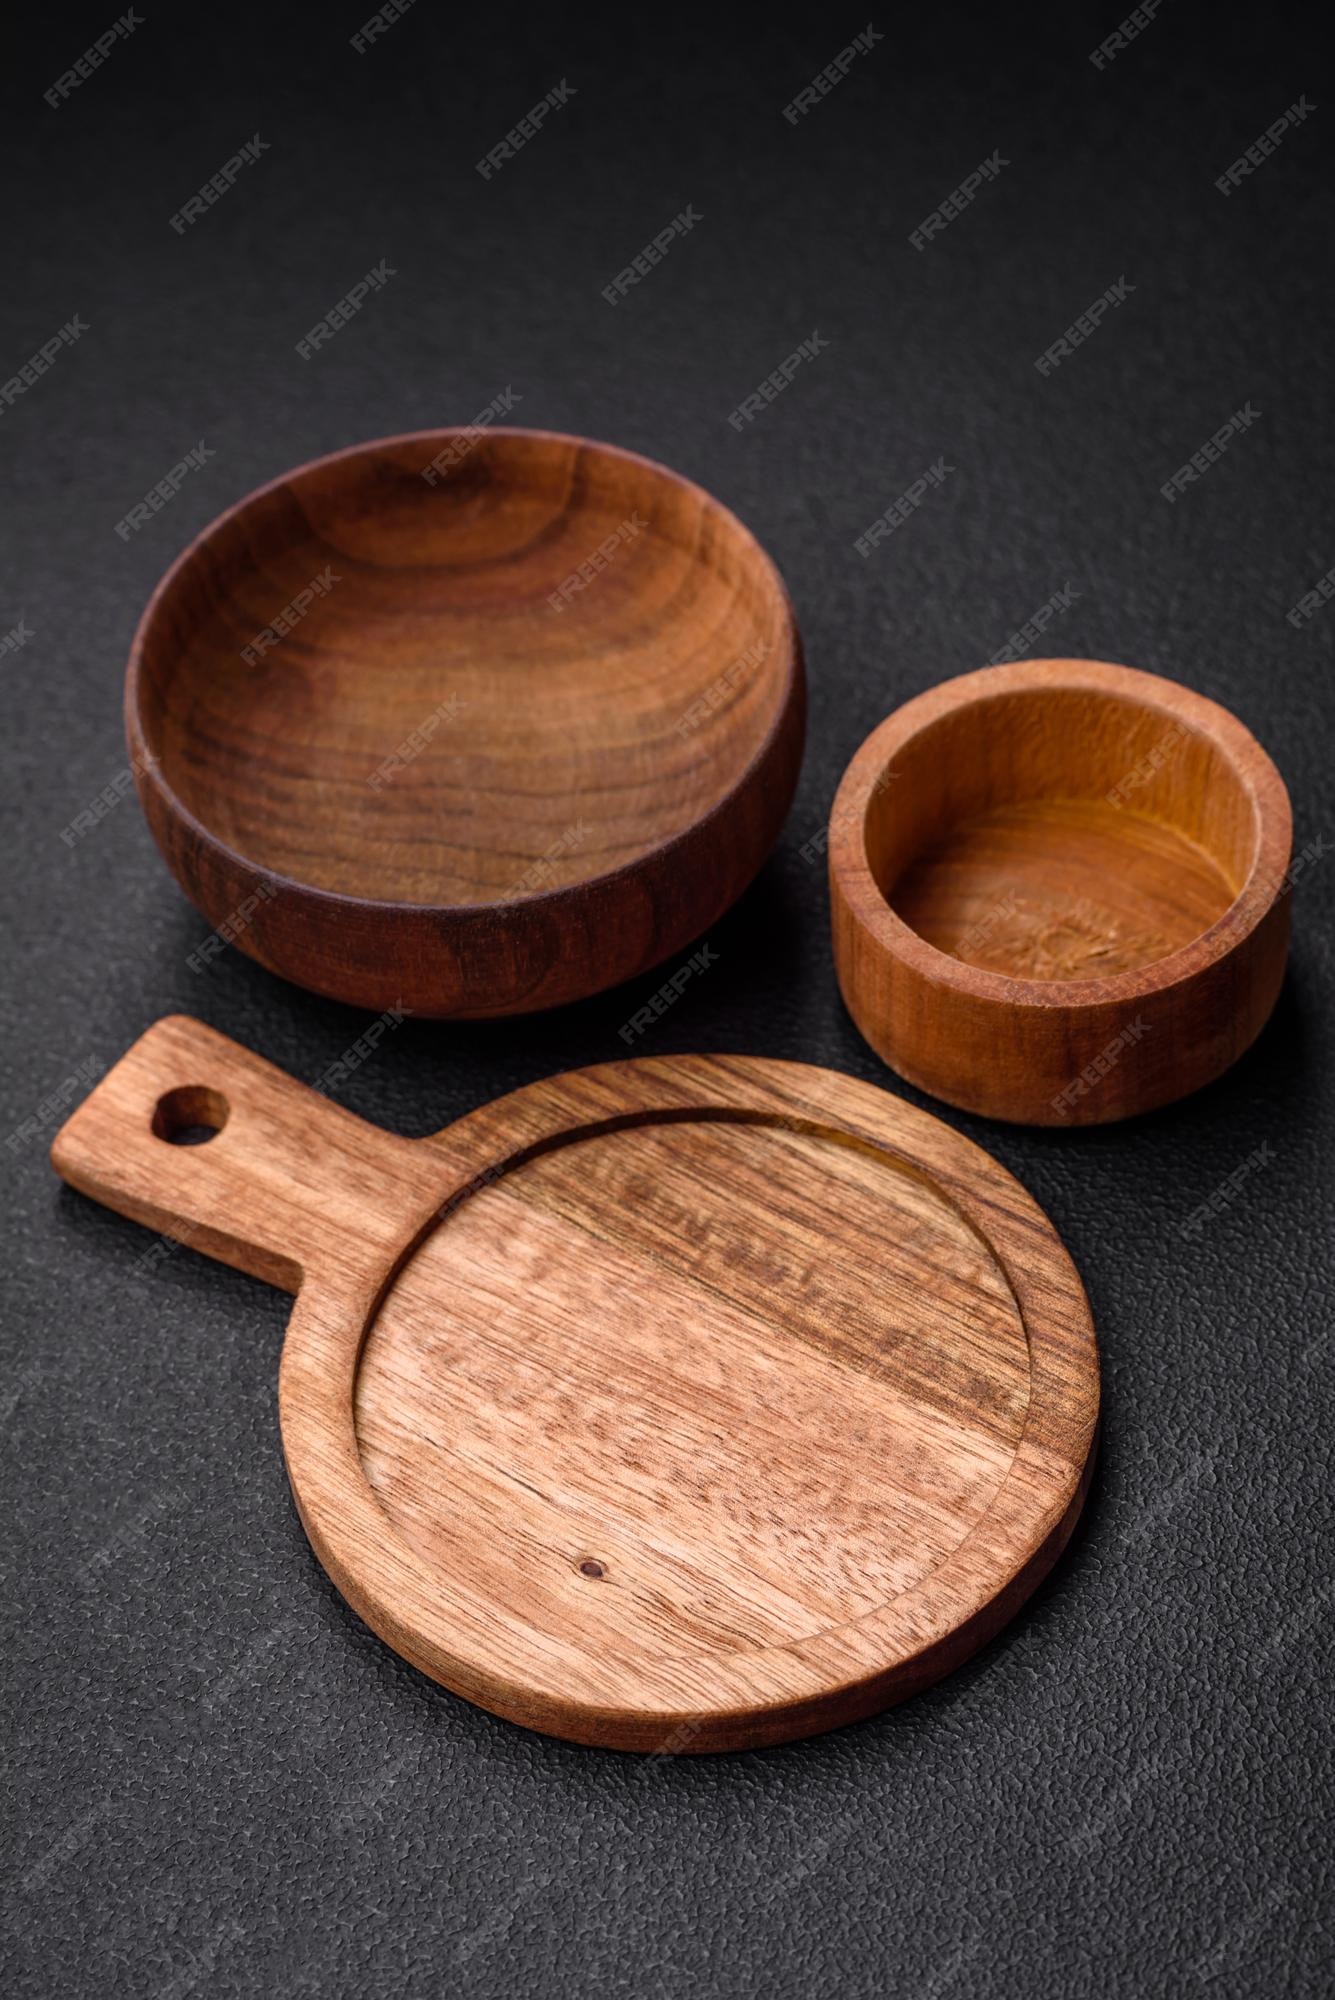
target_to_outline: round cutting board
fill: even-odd
[[[392,1647],[446,1686],[515,1721],[578,1741],[660,1753],[768,1744],[835,1726],[902,1699],[960,1663],[1011,1616],[1061,1553],[1082,1505],[1095,1442],[1098,1358],[1084,1290],[1050,1223],[1009,1173],[951,1128],[874,1087],[815,1067],[750,1058],[685,1056],[614,1063],[529,1085],[422,1141],[375,1130],[193,1020],[160,1021],[100,1083],[58,1136],[52,1155],[64,1178],[106,1203],[297,1292],[279,1376],[282,1436],[297,1507],[319,1559],[351,1605]]]

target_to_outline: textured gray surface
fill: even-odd
[[[863,23],[808,16],[762,34],[708,14],[551,19],[493,6],[477,28],[423,0],[358,56],[359,7],[156,9],[56,111],[41,98],[112,11],[47,10],[7,29],[3,123],[11,149],[0,380],[78,312],[90,327],[0,418],[0,635],[25,619],[33,638],[2,659],[5,990],[0,1024],[5,1130],[20,1127],[83,1059],[110,1061],[159,1013],[189,1010],[308,1079],[357,1037],[361,1018],[283,987],[234,952],[203,976],[185,965],[204,928],[161,867],[132,799],[69,848],[60,832],[123,765],[119,680],[134,619],[155,578],[187,536],[256,482],[350,439],[471,417],[512,383],[519,420],[606,437],[661,457],[712,488],[755,528],[788,576],[809,649],[813,724],[801,791],[778,855],[713,941],[720,959],[654,1030],[654,1049],[739,1049],[820,1062],[892,1085],[841,1012],[828,953],[824,871],[802,856],[856,743],[896,701],[992,656],[1052,593],[1074,587],[1047,646],[1170,673],[1235,708],[1272,752],[1293,791],[1298,848],[1331,836],[1333,604],[1295,631],[1284,614],[1331,566],[1330,103],[1311,24],[1172,4],[1101,71],[1089,61],[1118,7],[1039,7],[1019,33],[949,10],[875,24],[884,36],[796,126],[782,108]],[[1308,1995],[1330,1990],[1328,1705],[1332,1250],[1321,1182],[1335,1068],[1330,990],[1333,859],[1299,883],[1292,976],[1257,1050],[1215,1088],[1150,1120],[1087,1135],[1026,1133],[944,1113],[1016,1171],[1052,1215],[1089,1285],[1106,1361],[1105,1453],[1085,1524],[1051,1582],[1000,1643],[926,1697],[872,1724],[761,1756],[649,1763],[561,1746],[493,1721],[417,1677],[355,1622],[311,1558],[288,1501],[274,1417],[283,1299],[184,1251],[146,1263],[147,1235],[57,1187],[39,1137],[2,1150],[10,1262],[4,1379],[7,1683],[17,1753],[7,1786],[5,1984],[14,1993],[464,1995]],[[609,1056],[651,981],[557,1017],[462,1029],[407,1025],[346,1083],[344,1103],[418,1134],[526,1079]],[[1172,507],[1157,489],[1248,398],[1261,416]],[[294,342],[380,259],[396,274],[309,363]],[[115,522],[202,437],[215,453],[144,530],[118,539]],[[489,182],[472,164],[564,76],[576,93]],[[687,203],[703,218],[614,309],[599,291]],[[865,562],[852,540],[942,455],[955,470]],[[814,329],[829,344],[741,434],[727,414]],[[1226,199],[1213,182],[1303,92],[1317,109]],[[256,131],[270,147],[184,235],[167,220]],[[1033,361],[1122,275],[1135,290],[1048,380]],[[908,232],[994,150],[1009,163],[921,253]],[[1195,1241],[1181,1221],[1259,1147],[1274,1153]]]

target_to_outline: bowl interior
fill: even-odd
[[[491,903],[568,886],[632,862],[700,820],[735,787],[782,712],[791,671],[791,621],[778,576],[741,524],[699,489],[640,459],[576,440],[531,433],[487,432],[394,440],[305,467],[228,514],[173,572],[145,626],[138,682],[139,725],[167,783],[199,822],[244,858],[309,885],[379,901],[445,905]]]
[[[1166,957],[1207,931],[1233,904],[1254,861],[1260,834],[1250,792],[1219,747],[1163,709],[1086,688],[1057,687],[1003,693],[951,710],[907,740],[873,792],[866,819],[867,858],[878,887],[896,913],[925,941],[965,963],[1029,981],[1085,980],[1131,971]]]

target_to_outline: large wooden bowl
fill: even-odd
[[[637,455],[586,440],[514,429],[420,433],[354,447],[302,467],[240,501],[181,555],[153,595],[134,640],[127,678],[127,731],[142,804],[156,839],[181,886],[224,938],[296,984],[357,1005],[437,1016],[500,1016],[572,1001],[635,975],[680,951],[741,895],[774,843],[796,787],[804,734],[804,682],[797,626],[779,573],[741,522],[694,484]]]
[[[864,1037],[904,1077],[947,1102],[996,1118],[1047,1125],[1100,1123],[1158,1107],[1212,1081],[1252,1043],[1270,1014],[1282,981],[1288,941],[1291,814],[1284,782],[1261,746],[1226,709],[1170,681],[1121,666],[1078,660],[1034,660],[985,669],[941,684],[900,708],[873,732],[852,760],[834,802],[828,845],[836,963],[845,1000]]]

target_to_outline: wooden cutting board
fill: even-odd
[[[157,1023],[102,1080],[56,1138],[52,1159],[65,1179],[97,1200],[297,1294],[279,1371],[281,1432],[296,1504],[317,1556],[350,1605],[397,1651],[439,1682],[504,1717],[581,1742],[657,1753],[757,1746],[828,1729],[901,1700],[961,1663],[1006,1622],[1051,1567],[1072,1531],[1089,1481],[1099,1402],[1098,1356],[1083,1287],[1051,1224],[1009,1173],[946,1125],[872,1086],[815,1067],[746,1057],[683,1056],[612,1063],[528,1085],[425,1140],[407,1141],[370,1126],[199,1023],[179,1016]]]

